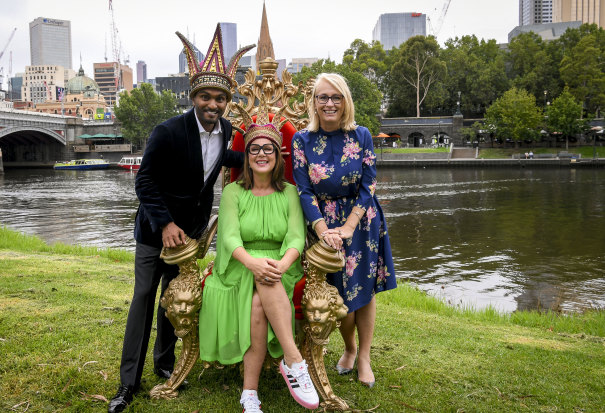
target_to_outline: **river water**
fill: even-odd
[[[572,311],[605,306],[605,169],[539,168],[435,169],[403,169],[382,167],[378,169],[377,194],[387,218],[397,276],[454,305],[469,305],[480,308],[490,305],[505,312],[521,309],[558,309]],[[134,250],[133,223],[138,202],[134,190],[135,173],[119,170],[91,171],[59,171],[39,169],[35,170],[7,170],[0,178],[0,224],[30,234],[35,234],[47,241]]]

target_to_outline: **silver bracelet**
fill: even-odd
[[[352,212],[356,215],[357,215],[357,216],[361,222],[362,216],[358,211],[353,210]]]

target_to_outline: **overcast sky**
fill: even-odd
[[[263,0],[113,0],[113,11],[123,51],[130,59],[130,66],[134,69],[138,60],[146,61],[149,79],[178,72],[178,58],[182,45],[174,32],[178,30],[190,38],[205,55],[217,22],[237,23],[239,45],[257,43],[259,37]],[[379,15],[383,13],[418,12],[427,14],[436,27],[446,1],[436,0],[266,0],[268,21],[276,58],[290,60],[294,57],[330,58],[340,63],[344,52],[356,37],[369,42]],[[23,72],[26,65],[31,65],[29,47],[29,23],[38,17],[71,20],[73,69],[79,69],[81,53],[83,68],[88,76],[93,77],[93,63],[105,61],[105,54],[112,61],[109,0],[0,0],[0,52],[4,47],[14,27],[18,28],[0,63],[7,75],[10,54],[12,50],[12,73]],[[437,38],[440,44],[451,37],[474,34],[481,39],[494,39],[500,43],[505,43],[509,32],[518,24],[518,0],[452,0]]]

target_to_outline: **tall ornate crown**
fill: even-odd
[[[199,89],[208,87],[220,89],[226,92],[229,100],[232,98],[232,88],[238,86],[234,78],[238,63],[242,56],[257,45],[249,45],[241,48],[233,55],[228,66],[225,66],[225,62],[222,43],[222,34],[219,22],[216,28],[213,39],[210,45],[204,61],[200,64],[197,59],[194,46],[177,30],[176,34],[182,41],[187,59],[189,71],[189,77],[191,89],[190,94],[191,99],[196,94]]]
[[[272,141],[278,148],[282,148],[282,134],[280,130],[285,123],[289,121],[286,117],[282,119],[282,113],[286,107],[282,106],[274,115],[271,122],[269,117],[270,108],[266,101],[264,95],[261,95],[258,109],[256,123],[252,118],[245,108],[238,103],[234,104],[235,109],[239,112],[242,118],[246,131],[244,135],[244,142],[246,150],[253,141],[259,138],[266,138]]]

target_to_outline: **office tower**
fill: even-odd
[[[553,22],[553,0],[519,0],[519,25],[524,26],[528,25],[549,23]]]
[[[561,22],[580,21],[583,23],[594,23],[601,27],[605,27],[605,0],[553,0],[553,22]]]
[[[223,52],[226,66],[230,61],[231,57],[234,55],[237,50],[237,23],[225,23],[221,22],[220,24],[222,36]]]
[[[293,73],[297,73],[301,72],[302,68],[305,67],[311,67],[314,63],[318,61],[318,58],[292,58],[290,64],[288,64],[287,68],[288,72]]]
[[[93,63],[94,73],[94,79],[99,86],[100,90],[103,95],[108,106],[114,105],[119,91],[124,90],[131,91],[133,87],[133,73],[131,68],[125,65],[120,65],[115,62],[105,62],[101,63]],[[119,86],[118,85],[118,79],[120,79]]]
[[[139,84],[144,83],[147,81],[147,66],[145,62],[140,60],[139,60],[136,65],[137,75],[137,85],[141,85]]]
[[[57,88],[64,88],[66,81],[65,69],[61,66],[52,65],[38,65],[34,66],[26,66],[22,81],[21,92],[22,100],[28,102],[39,103],[57,100]]]
[[[32,66],[47,65],[54,65],[61,66],[66,69],[72,69],[71,26],[70,21],[39,17],[29,23],[30,39],[30,53]]]
[[[380,15],[376,24],[373,30],[372,39],[381,42],[385,51],[390,51],[393,47],[397,48],[411,37],[418,35],[426,36],[426,15],[421,13],[388,13]]]
[[[187,73],[188,69],[187,58],[183,49],[180,53],[179,56],[179,73]],[[202,62],[204,60],[204,56],[202,52],[199,51],[195,45],[193,45],[194,51],[198,60],[198,62]]]

